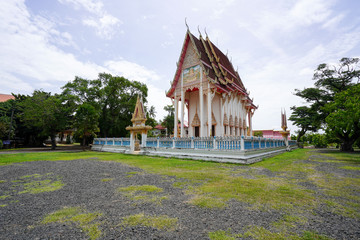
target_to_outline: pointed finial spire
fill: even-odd
[[[204,30],[205,32],[207,39],[208,37],[208,33],[207,35],[206,26]]]
[[[189,31],[189,27],[187,23],[187,18],[185,16],[185,24],[187,28],[188,32]]]
[[[200,38],[202,35],[199,28],[199,24],[198,26],[198,30]]]

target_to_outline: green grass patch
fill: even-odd
[[[0,180],[0,183],[5,183],[7,181],[5,180]]]
[[[163,192],[163,189],[153,185],[135,185],[137,186],[122,187],[118,188],[118,191],[123,192]]]
[[[182,189],[186,188],[189,184],[188,182],[175,182],[171,185],[173,185],[173,187]]]
[[[268,230],[263,227],[255,226],[250,226],[248,230],[242,235],[245,237],[249,237],[253,239],[260,240],[313,240],[331,240],[331,238],[327,237],[327,236],[308,231],[304,231],[302,235],[298,235],[292,232],[272,232]]]
[[[203,208],[222,208],[226,207],[226,204],[223,199],[215,198],[216,197],[199,196],[195,196],[189,201],[190,203]]]
[[[360,197],[357,195],[360,191],[360,178],[355,178],[338,176],[325,172],[317,172],[317,173],[308,177],[310,181],[321,189],[327,196],[327,198],[319,199],[324,203],[335,213],[347,217],[355,218],[360,219],[360,204],[358,204],[360,201]]]
[[[348,170],[360,171],[360,167],[350,166],[342,166],[344,167],[340,167],[340,168]]]
[[[210,240],[235,240],[242,237],[242,234],[235,234],[231,233],[231,228],[227,229],[229,230],[223,231],[225,230],[220,230],[208,233],[208,238],[209,236]]]
[[[23,184],[24,190],[19,192],[19,194],[29,193],[32,194],[36,194],[44,192],[48,192],[55,191],[60,189],[65,185],[59,180],[55,181],[49,180],[42,180],[40,181],[34,181],[27,183],[25,183]]]
[[[178,219],[176,218],[172,218],[168,216],[164,215],[156,216],[147,216],[143,213],[132,215],[123,218],[121,223],[120,226],[128,227],[129,226],[142,226],[154,228],[160,230],[174,231],[176,228]]]
[[[12,196],[8,195],[1,195],[0,198],[0,200],[6,200],[4,199],[9,198]]]
[[[17,190],[16,190],[18,194],[22,194],[26,193],[33,194],[38,194],[44,192],[49,192],[58,190],[62,188],[65,184],[61,181],[60,177],[53,176],[52,172],[42,175],[39,174],[27,175],[20,177],[20,179],[11,182],[18,183],[12,187],[19,189]]]
[[[275,178],[250,179],[242,177],[229,177],[219,181],[206,183],[194,189],[196,194],[214,197],[221,199],[226,202],[231,199],[235,199],[242,202],[246,202],[252,204],[254,208],[267,210],[268,209],[283,209],[287,210],[291,209],[295,206],[306,207],[313,207],[315,204],[313,193],[309,190],[305,190],[295,185],[288,183],[285,179]]]
[[[163,192],[163,189],[153,185],[138,185],[134,186],[124,187],[120,187],[116,190],[121,193],[125,196],[134,201],[142,202],[144,203],[146,202],[158,204],[160,205],[162,201],[168,199],[168,197],[167,196],[157,195],[155,194],[158,193]]]
[[[321,153],[321,155],[326,156],[330,158],[332,158],[338,161],[350,163],[356,164],[360,164],[360,152],[355,152],[349,153],[337,151],[330,151],[327,153]]]
[[[0,205],[0,207],[4,207],[9,206],[7,204],[4,204]]]
[[[93,240],[98,238],[101,236],[101,232],[99,228],[99,223],[95,220],[103,214],[99,213],[88,213],[80,208],[76,207],[70,207],[68,208],[66,207],[62,209],[48,215],[42,220],[41,224],[58,223],[73,223],[77,225],[87,234],[89,238]]]
[[[134,172],[129,172],[125,173],[127,174],[127,177],[135,177],[133,176],[140,174],[144,174],[141,172],[132,171]]]
[[[115,179],[113,178],[104,178],[100,180],[103,182],[107,182],[112,181]]]
[[[307,219],[303,216],[289,215],[284,215],[282,220],[277,221],[272,223],[272,226],[281,231],[287,231],[298,226],[299,225],[303,225],[307,223]]]
[[[284,172],[282,171],[291,172],[307,172],[312,170],[312,165],[311,164],[307,164],[299,163],[298,162],[302,160],[307,160],[311,154],[310,150],[308,149],[297,149],[290,152],[286,152],[264,160],[260,162],[258,162],[252,165],[252,166],[257,167],[262,167],[274,172]]]

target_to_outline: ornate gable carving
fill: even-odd
[[[144,124],[147,119],[146,120],[146,115],[145,113],[143,104],[142,99],[138,98],[140,97],[138,95],[134,112],[132,116],[131,122],[132,121],[134,126]]]
[[[183,64],[183,69],[185,69],[199,64],[199,59],[197,53],[196,53],[193,45],[191,41],[190,40],[185,56]]]
[[[216,119],[214,114],[212,111],[212,125],[217,125]],[[207,126],[208,124],[208,120],[206,124]]]
[[[193,127],[200,126],[200,121],[197,111],[196,112],[192,121],[191,126]]]
[[[238,118],[239,117],[235,116],[235,121],[234,125],[235,123],[235,128],[238,128],[239,127]]]
[[[230,127],[233,127],[234,125],[233,117],[234,116],[230,115],[229,122]]]
[[[228,119],[226,113],[224,115],[224,120],[223,125],[225,126],[229,125]]]

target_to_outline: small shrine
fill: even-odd
[[[288,149],[289,147],[288,137],[290,133],[290,132],[291,131],[287,130],[287,126],[286,113],[284,109],[284,113],[282,110],[281,113],[281,127],[283,130],[284,131],[280,131],[281,136],[282,135],[285,142],[285,146],[286,145]]]
[[[140,147],[146,147],[147,132],[153,128],[150,126],[146,126],[145,123],[147,119],[146,116],[142,99],[138,96],[134,112],[131,120],[134,126],[130,126],[126,127],[126,130],[130,131],[130,151],[131,153],[135,151],[140,151]],[[141,134],[141,144],[140,146],[140,142],[138,138],[138,134]]]

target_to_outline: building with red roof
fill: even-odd
[[[188,111],[188,136],[193,137],[228,136],[252,135],[252,116],[257,108],[254,104],[238,73],[234,68],[228,57],[211,42],[208,36],[196,38],[188,29],[186,33],[174,78],[166,95],[173,100],[175,111],[175,116],[174,123],[178,123],[179,101],[180,103],[180,114],[181,122],[185,124],[184,115],[185,111]],[[184,124],[181,124],[180,136],[185,138],[186,134]],[[178,136],[178,130],[175,126],[173,135]]]
[[[0,102],[5,102],[11,99],[15,99],[16,98],[12,95],[6,94],[0,94]]]

